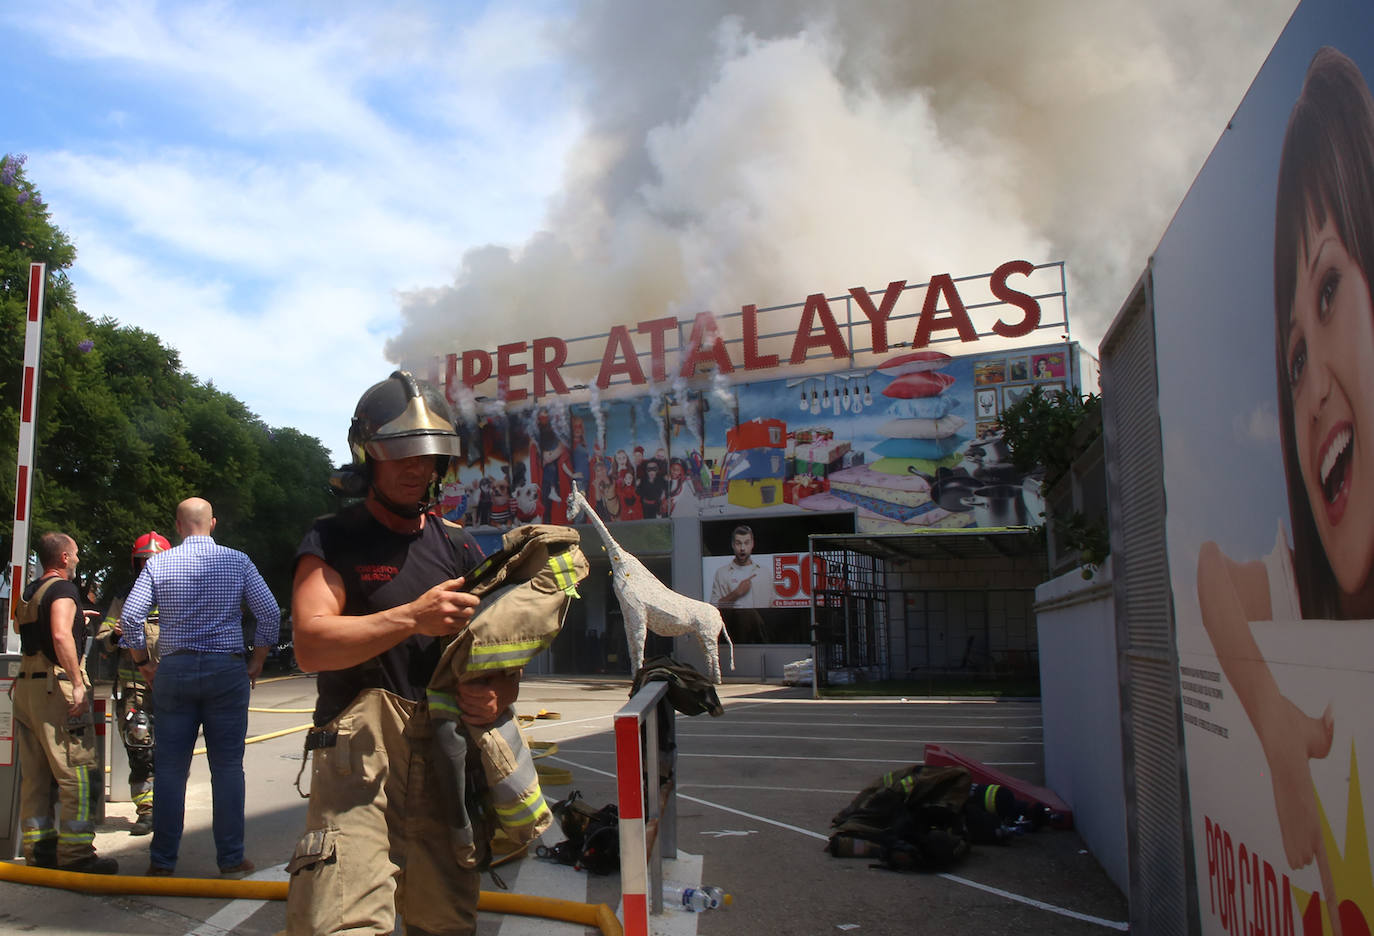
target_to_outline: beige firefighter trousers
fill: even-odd
[[[68,710],[72,696],[72,683],[40,653],[23,657],[20,672],[13,686],[16,739],[22,772],[20,799],[20,818],[23,854],[29,864],[66,865],[94,855],[93,797],[104,795],[103,777],[97,775],[96,729],[89,710],[78,725],[69,725]],[[60,829],[54,822],[54,786],[61,815]]]
[[[475,932],[479,873],[459,867],[454,857],[438,800],[434,799],[432,770],[425,767],[429,733],[427,709],[383,690],[369,689],[359,694],[346,710],[321,730],[335,735],[331,744],[313,750],[307,828],[287,868],[290,875],[286,933],[290,936],[325,934],[392,934],[399,913],[409,936],[455,936]]]

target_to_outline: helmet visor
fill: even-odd
[[[444,434],[436,432],[416,432],[409,434],[397,435],[375,438],[365,444],[365,448],[369,457],[374,460],[389,461],[417,456],[432,455],[457,456],[461,455],[461,445],[459,437],[455,434]]]
[[[461,454],[461,441],[447,415],[439,406],[441,398],[428,401],[424,392],[408,400],[404,409],[399,415],[376,428],[364,444],[367,455],[376,460],[393,460],[424,455],[439,455],[456,456]]]

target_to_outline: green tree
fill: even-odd
[[[1044,468],[1041,491],[1046,494],[1068,473],[1075,461],[1101,434],[1100,410],[1101,400],[1097,394],[1082,396],[1077,392],[1046,396],[1038,384],[1030,393],[1004,411],[1001,420],[1004,441],[1017,468],[1028,473]],[[1099,564],[1109,551],[1108,530],[1104,519],[1086,516],[1078,510],[1065,515],[1048,517],[1066,547],[1078,551],[1086,565]]]
[[[332,466],[323,444],[294,430],[269,428],[239,400],[184,371],[178,353],[147,332],[106,318],[95,322],[79,310],[67,273],[76,255],[65,235],[49,221],[46,207],[25,175],[21,157],[5,156],[0,165],[0,347],[13,363],[23,361],[29,263],[48,263],[39,401],[36,423],[32,535],[58,528],[74,535],[82,547],[81,585],[96,588],[105,600],[132,584],[129,552],[134,539],[153,528],[174,541],[174,506],[188,495],[205,496],[216,508],[218,541],[249,553],[281,603],[288,601],[293,553],[310,520],[334,507],[326,484]],[[0,447],[12,453],[17,447],[21,382],[18,366],[0,374]],[[0,458],[0,484],[14,492],[14,458]],[[0,548],[10,555],[13,528],[0,530]]]

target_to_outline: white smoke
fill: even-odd
[[[606,443],[606,426],[605,415],[601,404],[599,388],[596,383],[588,384],[588,404],[595,422],[595,440],[594,447],[598,453],[604,454]]]
[[[486,246],[467,252],[454,282],[403,296],[404,328],[388,345],[389,357],[412,365],[443,353],[542,335],[576,336],[662,316],[798,302],[814,291],[835,295],[855,285],[879,289],[891,280],[987,272],[1005,259],[1066,260],[1073,335],[1093,350],[1136,279],[1174,210],[1291,12],[1294,0],[1047,1],[1029,6],[1017,0],[702,0],[681,4],[643,4],[633,0],[583,2],[562,38],[569,78],[581,89],[588,129],[567,165],[565,185],[543,230],[518,247]]]

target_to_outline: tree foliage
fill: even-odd
[[[1027,395],[1004,411],[1001,420],[1004,441],[1016,466],[1027,473],[1044,466],[1041,490],[1046,494],[1067,474],[1075,461],[1101,434],[1100,410],[1101,400],[1095,393],[1085,397],[1076,392],[1046,396],[1037,385]],[[1076,510],[1067,515],[1050,517],[1057,534],[1066,547],[1077,551],[1087,566],[1099,564],[1109,552],[1108,530],[1104,518],[1090,517]]]
[[[0,160],[0,360],[12,363],[0,372],[0,451],[17,452],[29,264],[47,263],[39,403],[35,424],[35,470],[31,536],[53,529],[71,533],[82,547],[78,581],[106,600],[132,583],[129,553],[134,539],[153,528],[175,541],[174,510],[180,499],[202,495],[215,506],[217,542],[244,550],[255,561],[279,602],[288,601],[293,551],[313,518],[334,508],[328,491],[329,455],[320,442],[293,429],[269,428],[239,400],[184,371],[178,353],[149,332],[108,319],[94,320],[79,310],[67,273],[77,256],[65,234],[51,223],[46,205],[23,171],[24,158],[10,155]],[[0,487],[14,496],[15,459],[0,457]],[[9,557],[14,530],[0,528],[0,550]]]
[[[1100,409],[1100,397],[1094,393],[1082,398],[1077,392],[1045,395],[1038,384],[1026,395],[1005,410],[1001,418],[1003,439],[1017,468],[1029,474],[1042,465],[1045,471],[1041,489],[1047,491],[1066,474],[1076,458],[1094,441],[1100,429],[1089,433],[1079,432]]]

